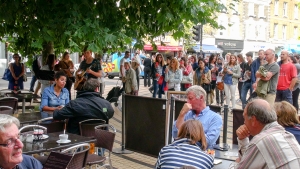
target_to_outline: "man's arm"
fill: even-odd
[[[67,119],[75,116],[74,115],[73,113],[76,108],[76,104],[73,104],[73,101],[70,101],[69,103],[64,106],[66,107],[63,107],[63,108],[59,110],[55,110],[53,113],[53,119],[56,120],[62,120]]]
[[[289,89],[291,91],[293,91],[293,89],[298,79],[297,77],[294,77],[291,82]]]
[[[216,114],[215,118],[213,118],[208,129],[207,133],[205,133],[206,140],[207,142],[208,148],[213,148],[212,145],[215,144],[220,134],[220,132],[222,125],[222,120],[221,116],[217,115]],[[213,111],[212,113],[214,113]]]
[[[179,115],[177,119],[174,123],[172,130],[172,134],[173,138],[177,138],[178,130],[184,122],[185,116],[189,111],[190,109],[191,111],[192,106],[191,108],[191,104],[187,103],[186,102],[181,110]]]

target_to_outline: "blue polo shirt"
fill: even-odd
[[[185,115],[184,120],[185,121],[192,119],[193,119],[197,120],[201,122],[203,126],[206,138],[207,144],[208,145],[207,148],[209,149],[213,149],[213,147],[215,144],[220,134],[220,132],[222,125],[222,117],[218,114],[210,110],[211,109],[207,106],[198,116],[195,114],[193,110],[191,110]],[[178,132],[178,128],[177,130],[176,123],[178,121],[175,121],[173,125],[172,132],[172,134],[173,138],[177,138]]]

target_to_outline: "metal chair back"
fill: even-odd
[[[103,124],[106,124],[106,121],[101,119],[89,119],[79,122],[80,131],[80,135],[82,136],[89,137],[93,137],[94,139],[95,135],[95,127]]]
[[[68,148],[62,151],[62,153],[66,153],[72,155],[73,155],[73,157],[69,164],[67,168],[78,169],[85,168],[86,162],[86,161],[90,147],[91,146],[87,143],[85,143],[83,144],[75,145],[75,146]]]
[[[8,106],[13,108],[13,112],[15,113],[17,112],[18,104],[18,98],[12,97],[3,97],[5,98],[1,98],[0,101],[0,106]]]
[[[53,117],[47,117],[49,118],[45,118],[38,121],[38,125],[43,126],[47,128],[47,133],[59,132],[64,131],[65,126],[65,122],[64,120],[62,121],[53,121]]]
[[[48,133],[47,132],[47,128],[43,126],[37,125],[29,125],[25,126],[19,129],[19,131],[21,135],[24,134],[32,134],[34,131],[34,129],[42,129],[44,134]]]
[[[0,114],[4,114],[13,115],[14,111],[12,107],[8,106],[0,106]]]

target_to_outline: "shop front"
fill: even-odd
[[[229,53],[237,55],[237,54],[241,53],[242,49],[243,51],[244,45],[244,41],[242,40],[223,39],[217,39],[216,37],[215,44],[216,45],[218,46],[216,47],[222,50],[223,50],[222,55],[224,58],[226,54]]]
[[[270,49],[275,50],[275,46],[273,44],[265,42],[257,42],[249,41],[245,41],[244,44],[244,48],[242,52],[240,53],[245,54],[248,52],[252,52],[255,60],[256,57],[258,57],[258,51],[262,49],[262,50],[266,51],[264,50]]]

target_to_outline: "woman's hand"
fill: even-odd
[[[167,68],[165,68],[165,73],[168,73],[169,69]]]

